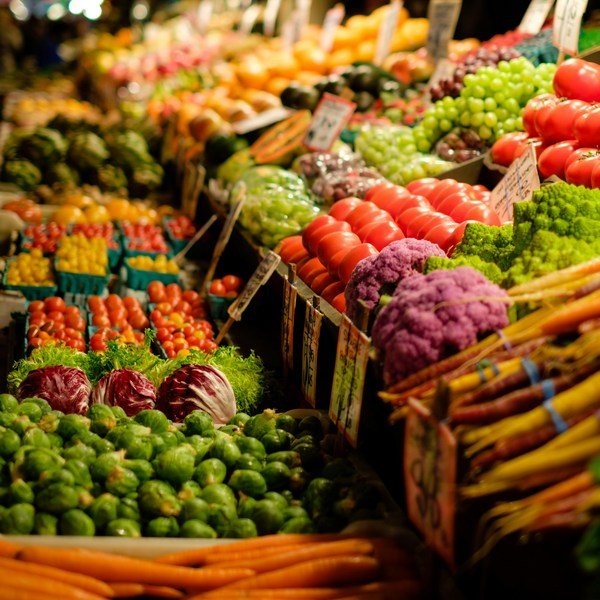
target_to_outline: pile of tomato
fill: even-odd
[[[208,293],[215,296],[232,297],[237,297],[245,284],[244,280],[238,276],[229,274],[212,280],[208,289]]]
[[[30,302],[27,308],[29,326],[26,334],[27,340],[27,349],[32,350],[46,345],[62,343],[82,352],[86,350],[85,336],[86,322],[82,315],[79,307],[74,305],[66,305],[62,297],[52,296],[44,299]]]

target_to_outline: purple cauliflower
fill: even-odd
[[[385,383],[390,385],[423,368],[474,344],[485,334],[504,327],[508,324],[507,304],[500,299],[507,297],[507,293],[471,267],[462,266],[452,270],[438,270],[425,275],[418,274],[403,280],[398,285],[390,302],[382,308],[375,320],[372,331],[372,341],[383,361]]]
[[[389,244],[378,254],[365,258],[357,264],[345,289],[346,313],[352,320],[355,316],[359,300],[363,300],[370,309],[375,308],[379,302],[383,286],[390,286],[390,294],[399,282],[410,276],[421,272],[429,256],[445,257],[446,255],[438,245],[425,240],[406,238]]]

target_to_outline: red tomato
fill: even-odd
[[[106,313],[107,309],[104,303],[104,301],[101,296],[96,295],[88,296],[87,304],[89,309],[94,313]]]
[[[467,214],[473,209],[486,206],[482,202],[472,199],[465,199],[461,202],[456,204],[456,206],[450,211],[449,215],[455,222],[460,223],[464,221],[468,220]]]
[[[391,243],[403,239],[405,237],[399,226],[393,221],[385,221],[377,224],[368,231],[362,240],[364,242],[372,244],[378,251],[380,251]]]
[[[416,204],[415,198],[418,197],[413,195],[404,188],[398,186],[394,189],[390,190],[386,190],[377,195],[373,198],[373,202],[380,208],[388,213],[394,220],[397,215],[408,207]]]
[[[591,187],[594,188],[600,188],[600,165],[597,164],[594,168],[592,172],[591,183]]]
[[[191,314],[192,307],[189,303],[182,299],[176,302],[173,306],[173,311],[181,313],[179,314],[186,315]],[[227,292],[227,287],[224,283],[222,278],[221,281]]]
[[[589,104],[580,100],[560,100],[549,112],[541,131],[541,136],[546,143],[554,143],[565,140],[569,140],[574,138],[574,125],[577,118],[589,109]]]
[[[351,227],[354,232],[355,230],[355,224],[360,223],[361,219],[372,217],[381,212],[377,205],[372,202],[368,201],[363,201],[363,203],[358,206],[347,215],[345,220]]]
[[[433,212],[431,207],[421,206],[415,206],[405,210],[397,216],[395,221],[406,237],[412,237],[408,231],[409,226],[413,223],[415,219],[423,218],[423,216],[428,217]]]
[[[345,284],[340,281],[336,281],[328,286],[322,291],[321,296],[324,300],[331,304],[334,298],[339,294],[343,293],[345,289]]]
[[[470,195],[465,191],[463,190],[447,196],[439,204],[437,208],[438,211],[452,217],[456,222],[461,222],[453,216],[452,213],[465,202],[472,202],[477,200]]]
[[[389,181],[384,181],[373,186],[366,192],[364,196],[364,200],[373,201],[374,197],[383,191],[388,190],[394,189],[401,186],[397,186]]]
[[[596,102],[600,101],[600,66],[585,60],[575,58],[571,58],[561,63],[555,72],[553,82],[554,90],[557,96],[582,100],[589,102]]]
[[[543,130],[544,132],[546,122],[549,115],[552,110],[559,100],[556,98],[553,100],[548,97],[548,101],[542,103],[536,111],[534,117],[535,133],[529,137],[542,136]]]
[[[326,214],[333,221],[323,222],[320,227],[311,230],[305,235],[303,232],[303,242],[305,247],[312,255],[316,255],[318,246],[323,237],[334,232],[351,232],[351,227],[347,222],[338,220]]]
[[[194,306],[201,302],[201,298],[198,292],[194,290],[185,290],[182,295],[182,299],[189,303],[190,305]]]
[[[361,242],[359,237],[354,233],[350,231],[340,231],[336,232],[330,233],[320,240],[317,249],[317,255],[323,264],[327,266],[330,259],[340,250],[345,249],[349,249],[360,244]]]
[[[406,189],[413,194],[427,197],[430,192],[436,187],[440,180],[436,178],[421,178],[408,183],[406,186]]]
[[[305,258],[311,256],[308,250],[302,246],[296,253],[290,256],[286,263],[289,264],[297,264]]]
[[[123,307],[123,303],[121,298],[118,294],[110,293],[104,302],[109,312],[115,309]]]
[[[123,306],[129,311],[136,308],[141,309],[141,306],[138,299],[132,296],[127,296],[123,298]]]
[[[338,201],[333,204],[329,211],[329,215],[337,219],[337,220],[344,221],[346,217],[353,209],[362,204],[363,200],[359,198],[353,197],[349,197]]]
[[[434,212],[433,210],[410,209],[406,211],[400,216],[405,222],[404,228],[401,223],[398,223],[406,237],[411,238],[415,238],[423,225],[430,220]]]
[[[169,302],[161,302],[157,304],[156,303],[155,309],[161,313],[159,316],[166,315],[170,315],[173,311],[173,305]]]
[[[297,273],[298,277],[303,281],[310,287],[313,279],[318,275],[327,271],[326,268],[316,256],[307,260],[302,266],[298,268]]]
[[[30,302],[27,308],[28,313],[45,312],[45,306],[44,301],[39,300],[35,300]]]
[[[44,303],[44,308],[47,313],[55,311],[59,312],[64,313],[66,306],[64,300],[61,298],[56,296],[53,296],[45,298]]]
[[[371,244],[367,243],[363,243],[349,250],[346,255],[342,260],[338,269],[338,274],[341,281],[345,284],[347,284],[351,276],[354,269],[359,262],[368,257],[378,254],[378,250]]]
[[[553,94],[545,93],[546,94],[541,94],[529,100],[524,108],[522,117],[524,130],[531,138],[539,135],[537,128],[536,121],[541,108],[543,108],[543,113],[547,112],[550,107],[558,101],[557,97]],[[544,118],[544,113],[539,117]]]
[[[68,315],[65,324],[66,326],[79,331],[84,331],[86,326],[86,322],[84,318],[80,316],[74,315]],[[106,315],[101,315],[106,319],[107,319]]]
[[[171,339],[172,339],[172,335],[167,328],[162,327],[157,329],[156,335],[156,339],[161,343],[166,340]]]
[[[346,309],[346,302],[345,295],[342,291],[342,293],[338,294],[331,300],[331,306],[341,313],[345,313]]]
[[[289,260],[291,256],[301,248],[303,248],[302,235],[296,235],[294,236],[290,236],[282,240],[280,248],[279,253],[283,262],[289,264]]]
[[[233,275],[227,275],[222,278],[222,282],[225,287],[228,291],[234,291],[239,292],[244,285],[244,280],[240,277]]]
[[[567,170],[572,163],[578,160],[582,157],[592,155],[597,152],[597,148],[584,148],[580,147],[572,151],[569,155],[565,161],[564,166],[565,176]]]
[[[213,279],[209,287],[208,292],[213,295],[219,296],[223,296],[226,294],[227,290],[220,279]]]
[[[90,349],[95,352],[106,351],[108,347],[104,340],[100,336],[94,335],[90,339]]]
[[[110,326],[110,320],[108,316],[104,314],[95,313],[92,317],[92,325],[98,327],[106,327]]]
[[[566,140],[550,145],[542,151],[538,159],[538,169],[543,178],[547,178],[553,175],[565,180],[565,163],[570,154],[580,146],[577,140]]]
[[[167,298],[169,301],[181,299],[183,292],[180,286],[176,283],[170,283],[165,286],[165,291]]]
[[[51,311],[47,313],[47,316],[50,321],[51,320],[55,322],[64,322],[65,318],[65,316],[63,312],[55,311]]]
[[[472,206],[466,213],[462,221],[468,221],[472,220],[492,226],[500,226],[502,222],[499,216],[496,212],[490,205],[479,202],[478,205]]]
[[[514,159],[518,158],[532,146],[535,148],[536,156],[538,158],[543,150],[547,147],[546,143],[544,141],[541,137],[531,137],[518,145],[515,151]]]
[[[454,249],[462,240],[466,226],[470,223],[474,223],[477,221],[463,221],[463,222],[458,224],[458,225],[454,231],[452,237],[448,242],[448,248],[446,252],[451,257]]]
[[[600,146],[600,105],[592,105],[589,109],[578,116],[574,124],[574,135],[581,146],[585,146],[596,147]]]
[[[600,162],[600,151],[595,151],[595,152],[584,155],[572,162],[566,167],[565,172],[567,182],[576,185],[584,186],[590,188],[592,185],[592,173],[595,168]]]
[[[328,214],[318,216],[306,226],[302,233],[302,240],[305,248],[314,253],[314,252],[308,244],[309,240],[313,240],[316,233],[320,228],[327,224],[337,223],[338,219]]]
[[[433,226],[424,234],[423,239],[436,244],[445,252],[449,249],[453,240],[453,235],[459,224],[449,220],[445,222],[439,222]]]
[[[514,159],[515,151],[521,142],[525,141],[530,136],[525,132],[511,132],[504,135],[494,143],[491,149],[491,156],[494,163],[508,167]]]
[[[426,234],[429,230],[442,224],[456,224],[454,220],[443,213],[434,211],[430,213],[430,214],[428,219],[423,221],[419,227],[419,229],[415,231],[414,237],[418,239],[425,239]]]
[[[325,288],[329,285],[336,282],[337,278],[333,277],[329,272],[325,272],[318,275],[314,278],[312,282],[311,287],[315,294],[320,295]]]
[[[147,317],[141,312],[139,312],[129,316],[129,322],[133,329],[142,330],[149,327],[149,321]]]
[[[329,275],[335,280],[339,280],[338,273],[339,267],[341,262],[345,256],[347,252],[347,248],[341,248],[333,255],[326,265]]]
[[[377,212],[363,215],[362,217],[355,220],[352,226],[352,230],[357,233],[366,225],[371,223],[375,223],[390,222],[395,224],[390,214],[384,210],[378,209]]]
[[[71,306],[66,306],[65,313],[65,317],[71,315],[73,315],[80,316],[81,314],[80,308],[78,306],[70,305]]]
[[[151,302],[156,304],[162,302],[166,300],[165,285],[160,281],[153,281],[147,285],[147,291],[149,298]]]
[[[433,208],[437,208],[444,198],[459,191],[463,191],[468,192],[469,187],[466,183],[462,183],[450,178],[441,180],[438,183],[427,197],[428,200]]]

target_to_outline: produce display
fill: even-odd
[[[43,256],[41,250],[33,248],[31,252],[23,252],[18,254],[7,262],[3,279],[4,285],[20,287],[28,286],[39,287],[50,287],[55,285],[56,281],[53,270],[51,260]]]

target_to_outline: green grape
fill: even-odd
[[[486,111],[493,111],[497,108],[497,104],[493,97],[486,97],[484,101],[484,107]]]
[[[475,113],[471,115],[471,126],[476,127],[478,127],[484,123],[485,115],[485,113],[480,111]]]
[[[470,98],[467,103],[468,108],[470,112],[475,113],[480,112],[484,110],[484,101],[479,98]]]
[[[459,119],[460,126],[467,127],[471,125],[471,114],[468,112],[463,112],[460,116]]]
[[[489,127],[485,125],[481,125],[478,129],[478,134],[482,139],[487,140],[491,138],[492,136],[492,131]]]

